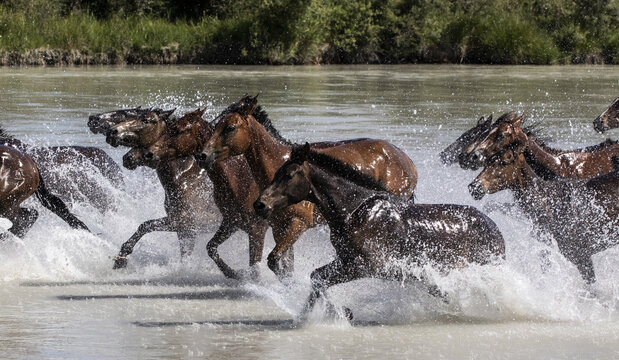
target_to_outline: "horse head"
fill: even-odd
[[[202,151],[203,144],[211,137],[213,130],[212,126],[202,118],[206,109],[198,109],[188,113],[179,118],[171,120],[167,122],[167,126],[163,134],[151,145],[146,150],[143,154],[143,160],[146,165],[152,167],[156,167],[159,163],[175,159],[191,156]]]
[[[601,133],[614,128],[619,128],[619,96],[613,102],[607,110],[606,110],[593,121],[593,123],[595,130]]]
[[[170,120],[170,116],[176,109],[165,111],[158,109],[141,113],[138,117],[129,118],[122,122],[116,124],[111,127],[107,133],[106,142],[115,147],[121,145],[129,147],[147,147],[154,143],[163,133],[166,126],[166,122]]]
[[[213,134],[205,144],[200,154],[195,155],[199,165],[204,168],[209,167],[215,162],[221,161],[233,156],[242,154],[248,150],[252,142],[252,128],[249,119],[256,108],[257,104],[257,97],[250,97],[246,95],[242,99],[225,110],[223,115],[215,126]]]
[[[492,162],[469,184],[468,188],[470,193],[474,199],[479,200],[483,198],[485,194],[492,194],[505,189],[517,187],[520,181],[521,173],[520,169],[525,165],[526,161],[523,153],[516,150],[509,149],[501,154],[494,157]]]
[[[493,124],[485,136],[473,142],[463,150],[459,156],[459,163],[462,168],[467,169],[476,169],[485,165],[492,160],[494,156],[503,153],[505,149],[522,150],[527,146],[527,136],[521,128],[523,119],[523,115],[515,112],[511,112],[503,115]]]
[[[492,123],[492,114],[486,119],[483,115],[474,127],[465,132],[439,154],[442,161],[445,165],[450,165],[456,163],[459,155],[464,149],[477,140],[484,137],[488,133]]]
[[[289,160],[284,163],[276,172],[272,181],[264,190],[259,197],[254,203],[254,209],[258,215],[267,218],[274,212],[304,200],[309,196],[312,190],[312,186],[309,177],[309,165],[307,161],[310,153],[310,146],[307,142],[305,145],[293,147]]]

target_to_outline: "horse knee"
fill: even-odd
[[[267,258],[267,265],[271,271],[272,271],[277,274],[278,274],[280,270],[279,267],[279,260],[275,253],[270,253]]]

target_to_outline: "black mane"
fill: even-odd
[[[293,162],[295,158],[300,158],[308,161],[326,171],[334,175],[339,176],[359,186],[373,190],[388,192],[388,191],[384,185],[373,177],[360,171],[348,164],[329,155],[311,150],[307,151],[303,146],[294,146],[290,158]]]

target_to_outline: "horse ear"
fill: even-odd
[[[173,109],[165,111],[163,111],[161,112],[161,116],[166,117],[166,118],[169,117],[175,112],[176,108],[173,108]]]
[[[244,117],[246,117],[254,112],[257,106],[257,99],[258,95],[257,95],[254,97],[249,99],[249,102],[247,106],[242,109],[241,115]]]
[[[518,114],[516,118],[514,119],[512,123],[514,127],[520,127],[522,123],[524,118],[523,114]]]
[[[202,117],[205,113],[207,108],[205,105],[204,109],[200,110],[198,108],[199,112],[199,116]]]
[[[486,122],[486,120],[484,116],[481,116],[478,121],[477,124],[478,125],[480,125]]]

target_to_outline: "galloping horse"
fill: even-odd
[[[245,96],[239,103],[238,107],[224,115],[216,125],[214,133],[206,143],[202,151],[197,157],[200,166],[208,167],[217,161],[222,161],[232,156],[244,155],[260,189],[264,189],[271,182],[276,171],[289,157],[292,146],[280,136],[274,136],[275,129],[268,131],[264,127],[272,127],[271,121],[261,123],[252,116],[257,106],[257,97]],[[382,182],[389,191],[406,199],[412,198],[417,181],[417,171],[412,161],[402,150],[384,140],[364,139],[356,139],[336,142],[327,142],[315,143],[310,145],[315,149],[335,157],[354,166],[363,172]],[[276,245],[267,258],[269,268],[280,276],[284,275],[278,264],[284,252],[291,248],[301,234],[310,228],[316,225],[313,204],[306,202],[301,202],[280,211],[269,219]],[[292,263],[284,265],[292,268]]]
[[[48,191],[35,163],[31,157],[10,146],[0,145],[0,216],[8,218],[13,224],[9,231],[19,237],[23,237],[35,222],[38,216],[37,210],[20,207],[20,204],[34,193],[44,206],[60,217],[73,228],[89,231],[88,227],[81,221],[71,214],[64,203],[59,198]]]
[[[329,155],[311,150],[310,145],[306,145],[293,148],[290,157],[276,173],[272,182],[264,190],[254,205],[256,212],[266,217],[301,201],[310,201],[318,207],[330,227],[330,240],[336,252],[336,259],[330,263],[313,271],[311,275],[312,292],[306,302],[302,318],[312,309],[316,300],[331,286],[366,277],[402,280],[404,273],[394,262],[421,263],[430,262],[446,269],[463,266],[470,262],[486,264],[497,258],[504,258],[505,244],[497,225],[487,216],[470,206],[446,204],[420,205],[393,195],[376,179]]]
[[[589,179],[609,172],[613,170],[612,160],[613,156],[619,155],[619,143],[608,141],[580,150],[567,151],[551,149],[539,141],[532,131],[522,129],[523,115],[514,112],[503,114],[494,124],[485,136],[470,144],[460,155],[460,163],[462,167],[475,169],[492,161],[492,155],[500,153],[500,149],[509,148],[526,145],[525,157],[529,163],[538,174],[548,179],[556,177],[583,179]]]
[[[259,194],[257,185],[254,180],[246,161],[242,156],[236,156],[216,164],[206,171],[213,184],[213,193],[214,201],[222,215],[222,219],[219,228],[207,245],[207,250],[209,255],[224,274],[230,278],[238,278],[237,274],[219,256],[218,247],[236,231],[241,230],[247,233],[249,237],[249,266],[253,266],[261,260],[265,234],[268,228],[267,222],[255,215],[252,205]],[[196,139],[209,139],[214,129],[202,117],[203,111],[193,111],[178,119],[171,119],[166,122],[165,130],[156,142],[146,149],[140,151],[134,160],[136,164],[148,166],[157,169],[170,162],[185,158],[193,159],[193,155],[199,147]],[[197,199],[204,202],[206,198]]]
[[[593,123],[595,130],[601,133],[614,128],[619,128],[619,96],[613,102],[604,112],[593,121]]]
[[[475,141],[486,136],[490,129],[492,122],[492,114],[487,118],[482,116],[478,121],[474,127],[466,131],[451,144],[442,151],[439,155],[442,161],[446,165],[451,165],[458,162],[459,156],[465,148],[466,148]]]
[[[54,193],[61,194],[65,201],[71,200],[72,195],[78,197],[78,199],[87,201],[101,211],[108,210],[112,205],[114,200],[109,196],[107,191],[103,189],[97,179],[90,176],[86,169],[92,168],[96,170],[113,185],[119,188],[125,187],[120,167],[107,153],[97,147],[73,146],[63,146],[43,147],[31,146],[7,133],[4,129],[0,128],[0,145],[11,146],[28,155],[35,161],[42,177]],[[79,192],[71,191],[73,186],[77,187]],[[58,171],[64,167],[66,171]]]
[[[180,245],[181,257],[188,255],[193,251],[197,234],[210,226],[215,219],[214,211],[202,199],[207,198],[211,190],[204,171],[198,167],[193,158],[186,158],[160,164],[155,170],[165,192],[165,198],[164,205],[167,216],[162,218],[145,221],[140,225],[135,233],[123,244],[114,264],[114,269],[126,267],[127,263],[127,256],[132,253],[136,244],[145,234],[155,231],[173,231],[177,233]],[[144,148],[151,145],[164,133],[169,114],[160,117],[158,111],[145,112],[135,118],[129,118],[124,121],[113,126],[108,132],[108,138],[115,137],[111,144],[115,146],[121,145],[133,147],[123,158],[123,165],[132,170],[136,168]]]
[[[619,237],[619,169],[615,166],[613,171],[589,180],[545,180],[536,173],[526,159],[526,153],[530,143],[523,139],[517,143],[506,144],[502,147],[493,147],[493,153],[481,149],[472,151],[483,151],[485,157],[492,159],[487,166],[468,187],[474,199],[480,199],[486,194],[508,189],[513,192],[517,203],[538,227],[550,233],[555,239],[562,254],[577,266],[584,279],[588,282],[595,282],[595,276],[591,256],[616,244]],[[511,117],[503,120],[511,123],[510,127],[517,128],[521,119]],[[480,143],[480,147],[487,142],[485,140]],[[487,137],[495,136],[492,132]]]

